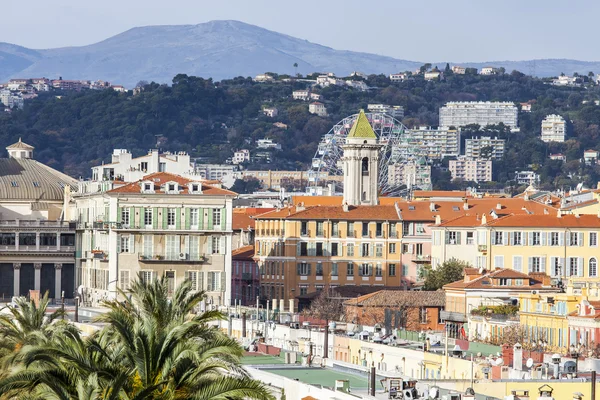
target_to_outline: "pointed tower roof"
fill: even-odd
[[[34,147],[23,142],[22,141],[20,137],[19,140],[19,141],[5,148],[8,150],[9,149],[16,149],[33,150],[34,148]]]
[[[346,138],[358,138],[373,139],[377,139],[377,137],[363,110],[361,109],[355,122]]]

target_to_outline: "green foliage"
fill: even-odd
[[[252,193],[260,189],[261,185],[260,181],[256,178],[252,177],[245,177],[242,179],[236,179],[233,186],[232,185],[231,190],[237,193],[242,194]]]
[[[519,306],[506,304],[499,305],[489,306],[481,305],[478,307],[471,310],[471,315],[477,315],[484,316],[492,314],[497,315],[516,315],[519,310]]]
[[[135,281],[123,301],[108,301],[103,304],[109,311],[96,320],[106,325],[101,331],[85,338],[75,329],[67,330],[42,342],[30,344],[16,351],[12,368],[0,372],[0,398],[62,399],[143,400],[224,399],[275,399],[271,391],[261,383],[251,379],[239,361],[244,351],[235,340],[228,337],[211,324],[224,316],[215,310],[197,314],[193,313],[204,296],[203,292],[193,292],[189,282],[181,284],[170,297],[166,278],[149,283]]]
[[[419,278],[424,279],[423,290],[432,291],[441,289],[445,285],[457,281],[462,280],[464,275],[464,269],[470,267],[470,263],[453,258],[452,258],[432,269],[431,265],[427,265],[421,270]]]

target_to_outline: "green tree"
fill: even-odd
[[[261,182],[257,178],[251,177],[245,177],[242,179],[236,179],[231,189],[233,191],[237,193],[243,194],[247,194],[255,192],[261,188]]]
[[[439,290],[445,285],[462,279],[464,275],[464,269],[470,267],[469,263],[453,258],[452,258],[437,266],[433,269],[431,265],[426,265],[421,273],[420,278],[424,280],[423,290],[432,291]]]
[[[295,69],[295,76],[297,76],[297,72],[298,64],[296,61],[293,65],[293,66]]]

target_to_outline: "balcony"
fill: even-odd
[[[242,280],[245,281],[252,281],[254,280],[253,275],[252,273],[242,273]]]
[[[483,252],[483,253],[487,252],[487,245],[478,245],[478,250],[479,252]]]
[[[189,254],[185,253],[181,253],[177,258],[168,258],[163,255],[156,254],[150,256],[139,253],[138,256],[138,260],[140,263],[155,264],[159,263],[162,264],[168,263],[185,264],[199,264],[207,262],[207,256],[203,254],[191,259]]]
[[[0,220],[0,228],[32,227],[48,228],[52,228],[75,229],[76,225],[75,223],[65,222],[66,221],[44,220],[20,220]]]
[[[18,245],[20,246],[12,245],[0,245],[0,252],[7,252],[30,253],[38,252],[41,253],[45,253],[49,252],[56,253],[71,253],[75,252],[75,246],[61,246],[57,247],[56,245],[48,246],[42,246],[42,245],[38,247],[34,245]]]
[[[431,261],[431,255],[412,255],[412,257],[411,258],[413,262],[418,263],[430,263]]]
[[[466,322],[468,321],[467,316],[462,313],[442,310],[440,312],[440,317],[442,321],[462,322]]]

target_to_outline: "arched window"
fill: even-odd
[[[362,173],[363,175],[367,175],[368,174],[369,166],[369,159],[366,157],[365,156],[362,160]]]
[[[588,276],[591,277],[596,277],[597,275],[597,259],[592,257],[589,261],[589,265]]]

